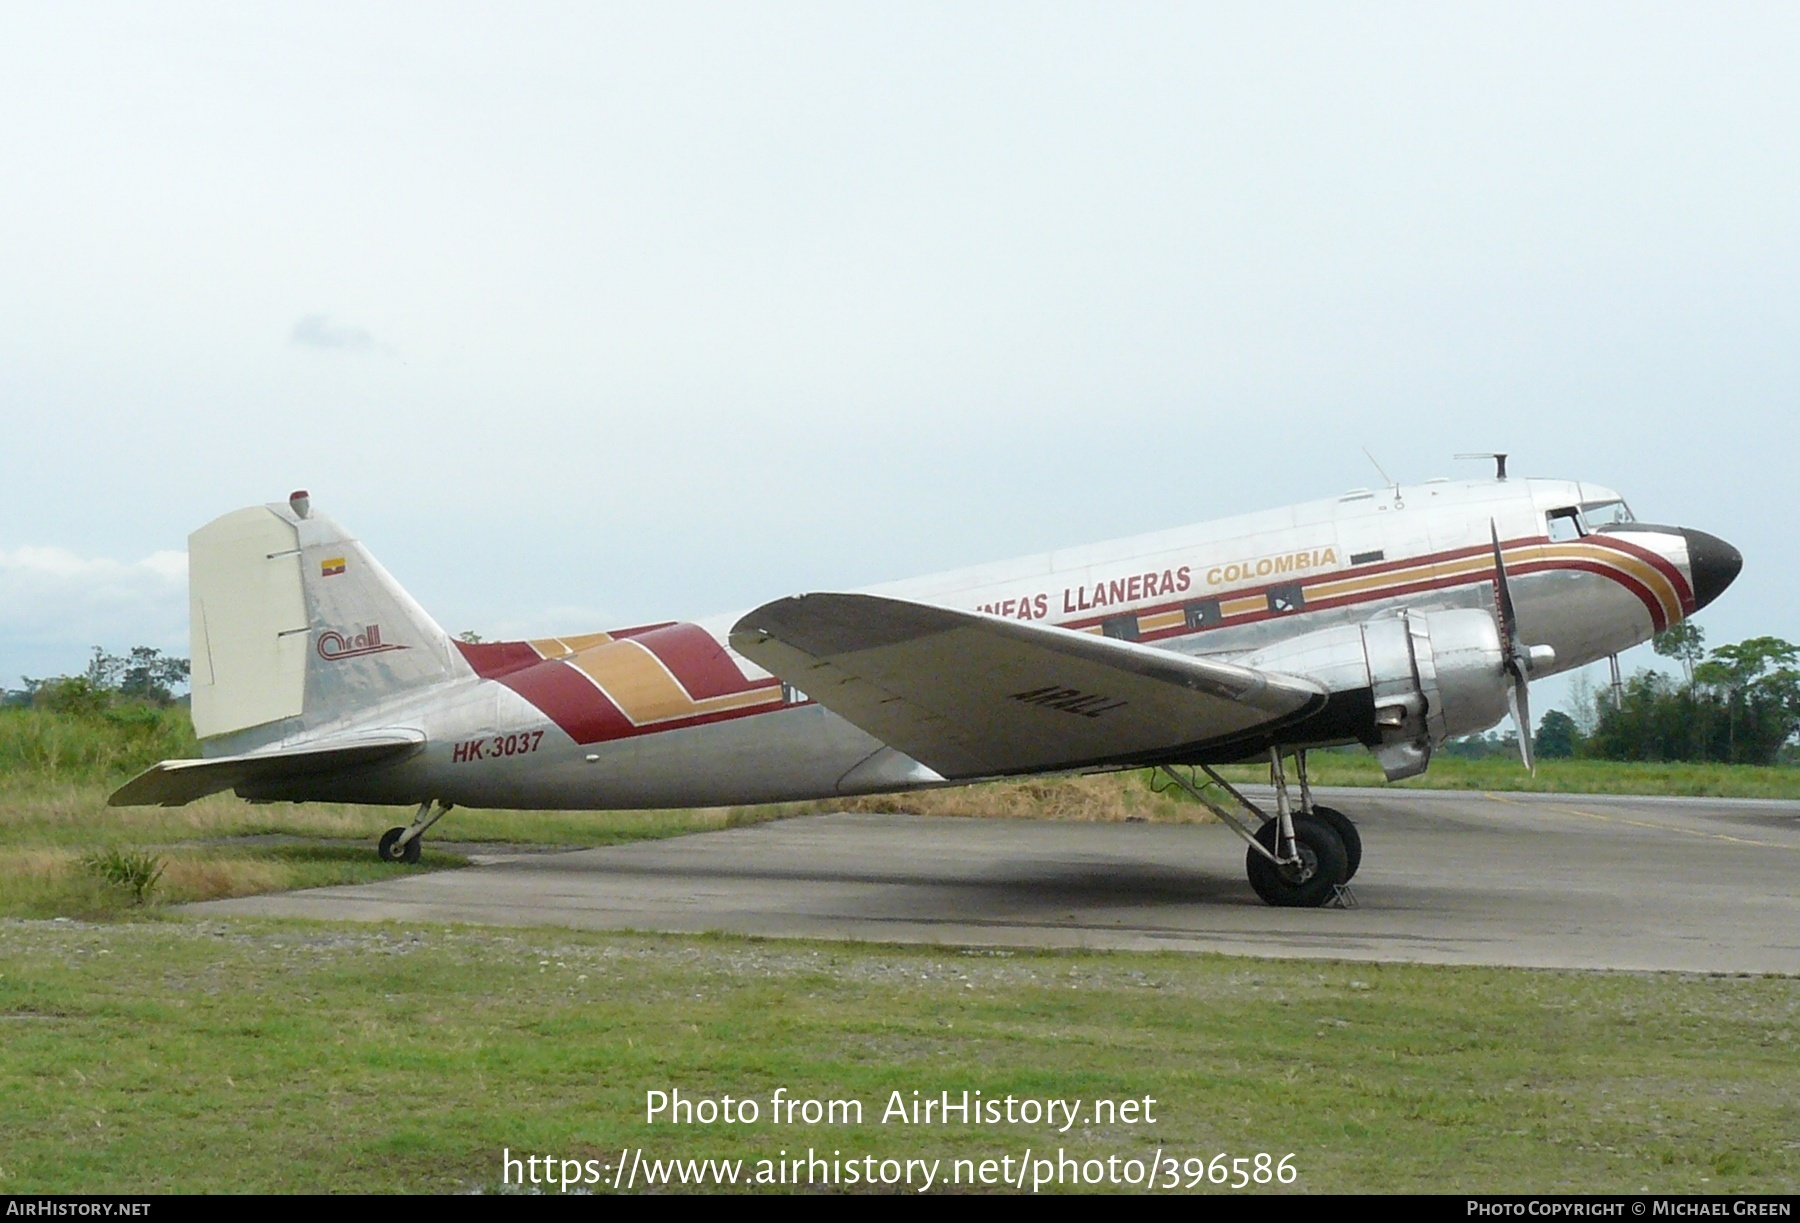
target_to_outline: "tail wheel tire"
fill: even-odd
[[[1355,877],[1361,862],[1363,849],[1360,833],[1355,824],[1338,809],[1314,805],[1309,815],[1329,825],[1339,836],[1345,849],[1346,863],[1344,882],[1348,882]]]
[[[1344,883],[1346,856],[1343,841],[1329,823],[1306,816],[1296,815],[1292,819],[1300,863],[1278,866],[1253,848],[1247,850],[1247,872],[1252,888],[1263,901],[1275,907],[1319,907],[1334,897],[1336,886]],[[1277,822],[1271,819],[1256,834],[1257,841],[1272,852],[1277,852]]]
[[[383,834],[378,844],[378,855],[383,862],[415,864],[420,861],[422,849],[422,838],[416,836],[402,847],[399,842],[406,829],[402,827],[395,827]]]

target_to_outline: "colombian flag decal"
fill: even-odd
[[[321,576],[326,577],[340,575],[345,572],[345,557],[327,558],[321,561]]]

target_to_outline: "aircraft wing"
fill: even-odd
[[[1325,701],[1325,689],[1309,680],[1201,659],[1091,634],[870,595],[817,593],[776,600],[741,617],[731,632],[731,647],[849,722],[950,779],[1175,758],[1182,750],[1227,740],[1312,711]]]
[[[209,794],[248,783],[276,781],[348,769],[409,754],[423,745],[424,735],[410,731],[397,731],[368,735],[347,736],[300,747],[213,758],[162,760],[109,795],[109,806],[161,805],[177,807]]]

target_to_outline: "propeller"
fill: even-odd
[[[1535,775],[1528,691],[1528,675],[1540,654],[1549,655],[1548,647],[1528,649],[1520,638],[1496,523],[1490,519],[1493,549],[1496,621],[1503,653],[1503,667],[1511,681],[1507,702],[1515,725],[1523,763]]]

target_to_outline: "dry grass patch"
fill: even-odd
[[[1133,772],[996,782],[895,795],[870,796],[831,804],[833,810],[978,818],[1023,818],[1089,822],[1120,822],[1137,821],[1206,823],[1215,820],[1205,809],[1192,801],[1152,791],[1147,772]]]
[[[29,848],[13,850],[0,857],[0,874],[12,874],[30,876],[44,876],[58,873],[72,866],[78,858],[73,851],[57,848]]]
[[[83,868],[76,851],[52,846],[9,847],[0,852],[0,915],[41,917],[64,916],[95,918],[113,915],[121,907],[115,890]]]
[[[201,901],[259,894],[282,889],[288,886],[291,870],[276,862],[216,857],[202,858],[173,858],[168,861],[160,884],[166,900],[182,902]]]
[[[0,793],[0,830],[14,838],[24,836],[65,843],[96,841],[159,842],[275,833],[318,837],[351,838],[372,837],[393,824],[411,819],[395,809],[332,804],[250,804],[230,793],[213,794],[180,808],[106,806],[107,788],[93,784],[11,778]]]

